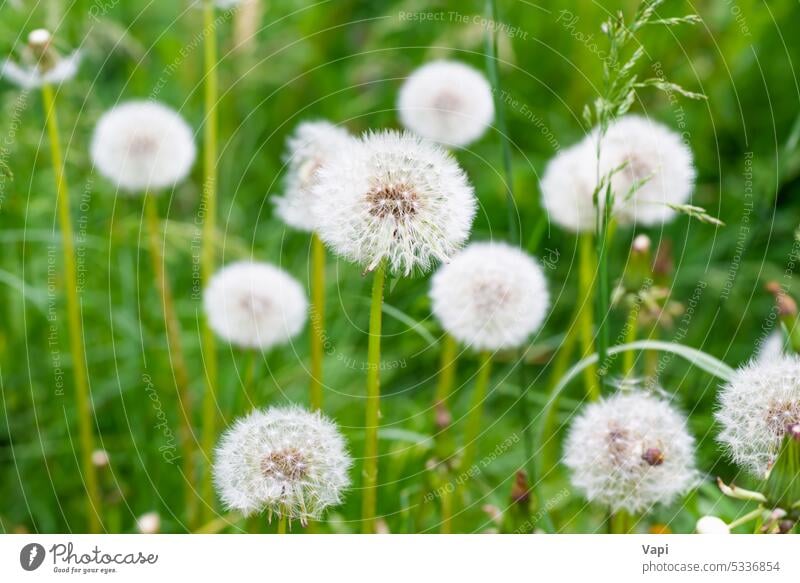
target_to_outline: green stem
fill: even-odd
[[[310,403],[312,411],[322,409],[323,399],[323,368],[325,321],[325,275],[326,253],[323,243],[317,234],[313,233],[311,237],[312,267],[311,279],[312,319],[311,342],[311,358]]]
[[[201,277],[206,286],[215,271],[216,230],[217,184],[217,133],[218,125],[217,106],[218,92],[217,63],[217,42],[214,18],[215,14],[215,0],[204,0],[204,31],[205,37],[204,52],[205,96],[203,204],[204,216],[201,255]],[[214,335],[204,318],[201,340],[202,344],[202,358],[205,370],[206,386],[203,405],[202,446],[205,458],[209,466],[204,474],[201,492],[206,503],[204,509],[207,516],[213,511],[213,487],[210,467],[216,435],[216,409],[217,359]]]
[[[632,525],[631,520],[632,518],[629,513],[623,510],[611,514],[609,520],[610,534],[629,534]]]
[[[447,479],[449,474],[444,474],[442,482],[442,492],[440,497],[441,515],[440,534],[452,534],[453,512],[453,503],[454,499],[453,492],[453,488],[448,488]]]
[[[260,352],[255,349],[248,349],[245,361],[245,370],[243,382],[243,386],[241,392],[243,404],[236,409],[242,412],[246,412],[252,402],[258,402],[258,397],[255,393],[255,381],[258,359]]]
[[[159,219],[156,201],[152,195],[144,193],[144,211],[148,234],[149,249],[156,279],[157,288],[160,295],[168,341],[168,348],[176,385],[181,424],[180,435],[180,443],[182,455],[182,469],[184,474],[187,521],[191,529],[195,526],[197,505],[194,493],[194,459],[191,443],[192,438],[191,413],[191,399],[188,370],[182,347],[180,325],[177,315],[170,283],[166,275],[163,253],[159,238]]]
[[[69,193],[65,175],[57,118],[54,92],[50,85],[43,85],[42,90],[44,110],[49,138],[57,195],[57,204],[63,251],[67,315],[70,347],[76,395],[81,469],[85,483],[87,498],[87,515],[89,531],[93,533],[100,532],[101,499],[95,467],[92,463],[91,456],[94,449],[94,437],[92,429],[92,404],[83,341],[83,332],[77,286],[77,275],[72,223],[70,213]]]
[[[363,466],[362,532],[366,534],[375,532],[377,497],[378,451],[378,438],[380,395],[380,363],[382,311],[385,271],[385,263],[381,262],[374,272],[372,290],[369,326],[365,438],[365,452]]]
[[[608,350],[610,343],[610,336],[608,322],[610,299],[608,260],[608,253],[611,240],[610,216],[611,196],[609,186],[605,193],[606,201],[602,208],[598,210],[599,222],[596,239],[598,266],[598,283],[596,291],[597,343],[597,352],[599,356],[599,366],[597,370],[601,387],[606,387],[609,381],[608,366]]]
[[[287,534],[287,519],[286,514],[282,512],[279,517],[277,528],[277,534]]]
[[[216,534],[235,523],[242,520],[242,516],[237,512],[232,512],[226,515],[221,516],[210,521],[198,528],[194,530],[194,534]]]
[[[434,418],[436,419],[440,414],[448,412],[448,403],[453,390],[458,353],[458,345],[452,336],[445,334],[443,338],[438,381],[434,399]],[[436,448],[438,455],[441,460],[447,459],[451,453],[448,438],[447,427],[440,427],[435,422]]]
[[[479,369],[466,426],[462,459],[460,465],[462,472],[469,472],[473,464],[477,450],[478,435],[480,435],[484,406],[488,393],[492,364],[492,354],[488,351],[483,351],[480,356]]]
[[[592,236],[588,234],[581,234],[578,238],[579,249],[578,314],[578,323],[580,334],[582,358],[594,353],[594,314],[592,296],[595,259],[595,255],[592,245]],[[583,375],[586,394],[591,401],[599,398],[599,392],[597,382],[597,368],[594,364],[585,369]]]
[[[744,515],[733,521],[728,525],[731,531],[732,530],[737,527],[747,523],[759,517],[764,511],[763,507],[759,506],[759,507],[752,511]]]

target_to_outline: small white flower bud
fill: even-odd
[[[697,521],[696,530],[698,534],[730,534],[730,528],[724,521],[717,517],[707,515],[702,517]]]

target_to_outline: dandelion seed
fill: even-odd
[[[156,512],[150,512],[140,516],[137,520],[136,524],[137,526],[137,530],[142,534],[156,534],[160,532],[161,526],[161,522],[160,515]]]
[[[215,333],[228,342],[246,348],[258,348],[265,350],[288,341],[300,333],[306,321],[308,304],[304,291],[299,282],[280,268],[264,263],[243,261],[228,265],[214,275],[204,293],[204,307],[210,326]]]
[[[483,75],[474,68],[458,62],[441,60],[429,63],[419,68],[410,75],[401,88],[398,101],[398,108],[402,126],[420,136],[449,146],[463,147],[480,138],[494,119],[494,105],[491,87]]]
[[[606,505],[613,511],[641,512],[658,503],[668,504],[692,487],[696,480],[694,460],[694,440],[687,430],[685,418],[668,403],[648,394],[640,393],[620,393],[601,401],[590,404],[572,424],[566,441],[564,462],[571,471],[571,483],[585,495],[588,500]]]
[[[477,350],[497,350],[515,348],[523,344],[542,324],[550,304],[545,277],[539,264],[531,257],[515,247],[502,243],[473,243],[456,255],[451,262],[441,267],[433,277],[430,294],[433,312],[446,331],[459,341]]]
[[[284,159],[288,167],[284,187],[284,195],[274,199],[276,213],[287,225],[302,231],[313,231],[315,227],[310,210],[314,195],[313,191],[318,170],[332,157],[338,152],[346,148],[354,138],[345,130],[325,121],[315,121],[300,124],[287,142],[287,153]]]
[[[476,209],[474,192],[463,171],[451,155],[438,146],[406,133],[385,131],[365,134],[360,140],[355,140],[319,170],[313,196],[312,209],[319,237],[338,254],[373,271],[384,259],[390,269],[408,275],[415,269],[427,272],[436,261],[446,261],[461,247],[468,237]]]
[[[707,516],[702,517],[697,521],[696,530],[698,534],[730,534],[730,527],[721,519],[715,516]]]
[[[596,214],[593,201],[593,190],[596,183],[596,153],[589,141],[585,140],[558,153],[547,165],[541,183],[542,204],[551,220],[563,228],[576,233],[590,232],[595,229]]]
[[[173,186],[186,178],[195,160],[196,149],[191,128],[178,113],[160,103],[149,101],[129,101],[113,108],[101,117],[95,129],[91,145],[91,157],[98,171],[118,187],[126,191],[142,193],[155,191]]]
[[[734,462],[748,469],[759,477],[764,477],[775,461],[788,428],[800,422],[800,357],[793,355],[781,355],[766,359],[755,360],[737,370],[734,376],[721,390],[718,396],[719,408],[715,415],[722,428],[718,439],[727,449]]]
[[[256,513],[267,512],[303,522],[319,519],[325,509],[341,503],[343,491],[349,486],[348,471],[352,462],[346,450],[345,443],[336,426],[319,412],[310,413],[298,407],[274,407],[264,410],[258,410],[239,420],[223,435],[217,448],[213,472],[216,486],[221,499],[227,508],[237,510],[246,516]]]
[[[80,51],[76,51],[62,57],[53,46],[52,38],[48,30],[38,29],[31,32],[28,37],[28,43],[22,53],[22,64],[7,59],[0,64],[0,76],[5,79],[23,89],[32,89],[39,88],[45,85],[57,85],[72,79],[77,73],[81,57]]]

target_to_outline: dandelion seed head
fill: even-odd
[[[477,350],[495,350],[515,348],[523,344],[542,325],[549,306],[549,295],[545,278],[541,267],[534,259],[519,249],[503,243],[472,243],[439,269],[432,279],[431,296],[433,313],[446,331],[459,341]]]
[[[317,172],[325,163],[338,152],[347,147],[354,138],[345,130],[325,121],[314,121],[300,124],[287,141],[287,152],[285,156],[287,167],[283,196],[274,198],[275,212],[287,225],[302,231],[313,231],[315,227],[310,211]]]
[[[721,519],[715,516],[706,515],[699,519],[696,524],[696,530],[698,534],[730,534],[730,527]]]
[[[50,43],[51,39],[51,34],[48,30],[44,29],[35,29],[29,33],[28,38],[28,44],[32,46],[39,47],[45,47]]]
[[[480,138],[494,119],[494,105],[491,87],[483,75],[475,69],[460,62],[439,60],[424,65],[413,72],[404,83],[399,93],[398,108],[401,122],[404,127],[420,136],[448,146],[463,147]]]
[[[572,484],[590,500],[610,507],[612,511],[642,512],[659,503],[668,504],[695,484],[694,440],[688,431],[684,416],[666,402],[645,392],[619,392],[609,398],[588,405],[572,424],[565,445],[564,462],[570,470]]]
[[[547,165],[541,181],[542,204],[553,222],[570,232],[592,232],[595,228],[596,215],[593,200],[593,190],[596,183],[596,152],[589,141],[584,140],[559,152]]]
[[[203,303],[210,327],[223,339],[237,346],[267,350],[276,345],[287,342],[301,332],[306,322],[308,303],[304,289],[298,281],[281,269],[266,263],[244,261],[231,264],[223,268],[214,275],[204,292]]]
[[[783,355],[791,352],[788,341],[781,330],[776,330],[771,333],[756,346],[755,357],[759,362],[769,362]]]
[[[650,226],[664,223],[672,219],[677,212],[668,206],[687,203],[693,191],[696,175],[691,151],[676,133],[666,126],[637,115],[627,115],[617,120],[610,125],[601,145],[600,166],[601,177],[623,166],[611,179],[611,185],[615,195],[613,215],[620,225],[636,224]],[[595,137],[590,135],[590,140],[595,141]]]
[[[57,51],[52,48],[52,35],[47,29],[35,29],[29,33],[27,46],[22,52],[22,62],[18,63],[10,59],[6,59],[0,63],[0,77],[21,88],[29,90],[40,88],[45,85],[58,85],[74,78],[77,73],[81,58],[81,53],[77,50],[65,56],[59,55]]]
[[[408,275],[415,269],[423,272],[429,270],[435,262],[445,261],[462,246],[468,237],[476,209],[474,192],[464,173],[452,156],[440,147],[410,134],[390,131],[365,134],[360,140],[354,140],[319,170],[313,194],[312,209],[317,231],[322,240],[338,254],[371,270],[385,259],[390,270]]]
[[[666,126],[636,115],[628,115],[617,120],[610,125],[602,141],[600,150],[599,173],[600,178],[611,176],[610,183],[614,196],[612,214],[617,223],[623,226],[638,224],[648,226],[664,223],[673,218],[677,212],[669,206],[683,204],[690,200],[696,177],[692,153],[677,134]],[[576,144],[559,152],[548,164],[541,182],[542,202],[551,219],[563,228],[575,232],[590,232],[596,229],[596,212],[594,204],[594,192],[598,182],[597,129]],[[598,194],[598,203],[601,209],[605,206],[605,188]]]
[[[164,105],[151,101],[129,101],[115,107],[104,114],[97,123],[91,143],[91,157],[98,171],[122,190],[141,193],[156,191],[171,187],[185,179],[192,167],[196,154],[196,148],[191,129],[178,113]]]
[[[718,438],[725,447],[734,462],[746,468],[758,477],[763,477],[775,461],[788,427],[800,422],[800,357],[793,355],[779,355],[771,358],[754,360],[737,370],[732,378],[721,390],[718,395],[719,406],[715,416],[722,429]]]
[[[237,421],[222,437],[216,451],[213,473],[216,486],[220,497],[227,508],[242,512],[245,516],[265,511],[304,522],[319,519],[326,507],[341,504],[343,491],[349,486],[348,471],[352,463],[343,438],[334,424],[318,412],[310,413],[298,407],[274,407],[264,410],[257,410]]]
[[[137,518],[137,530],[142,534],[156,534],[160,532],[161,526],[161,522],[160,515],[156,512],[150,512],[142,515]]]

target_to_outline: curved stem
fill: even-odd
[[[215,254],[217,166],[217,129],[218,125],[217,106],[218,93],[217,64],[217,44],[214,17],[215,5],[214,0],[204,0],[204,32],[205,38],[204,51],[205,97],[203,206],[204,215],[201,254],[201,274],[204,285],[207,285],[215,270]],[[217,359],[214,335],[204,318],[201,340],[206,382],[203,407],[202,446],[205,457],[209,466],[204,474],[201,491],[205,504],[205,515],[211,514],[213,505],[213,488],[210,467],[216,435],[216,405]]]
[[[596,260],[595,254],[592,244],[592,237],[588,234],[581,234],[578,238],[579,249],[578,314],[582,354],[583,358],[594,352],[594,314],[592,294],[593,288],[594,267]],[[597,368],[593,363],[584,370],[584,383],[587,396],[590,400],[596,400],[599,396]]]
[[[181,421],[180,440],[182,455],[182,467],[185,483],[185,496],[187,508],[187,518],[190,528],[195,525],[196,499],[193,492],[194,480],[193,452],[191,446],[192,433],[191,420],[191,396],[189,388],[189,376],[182,346],[180,327],[170,283],[165,272],[164,258],[159,240],[159,218],[155,197],[145,192],[144,199],[145,222],[147,226],[149,248],[154,272],[156,276],[156,283],[161,300],[168,342],[168,350],[174,373]]]
[[[484,406],[488,393],[492,364],[492,356],[490,352],[485,351],[480,354],[480,366],[467,421],[462,459],[460,465],[462,472],[469,472],[473,464],[477,448],[478,436],[480,432]]]
[[[312,320],[311,341],[311,358],[310,403],[312,411],[322,409],[323,399],[323,367],[325,324],[325,270],[326,258],[324,244],[315,232],[311,237],[312,266],[311,277]]]
[[[377,502],[378,446],[378,438],[380,395],[380,352],[383,296],[385,275],[385,265],[383,261],[374,272],[373,278],[369,326],[365,438],[365,450],[363,466],[362,532],[367,534],[375,532],[375,522]]]
[[[74,379],[80,450],[80,462],[87,495],[87,515],[89,531],[93,533],[100,532],[101,499],[95,467],[92,463],[91,456],[94,449],[94,437],[92,427],[92,402],[83,339],[83,331],[78,294],[76,264],[68,188],[65,176],[56,112],[55,97],[51,86],[45,84],[42,88],[43,102],[56,186],[58,215],[62,239],[68,331]]]

